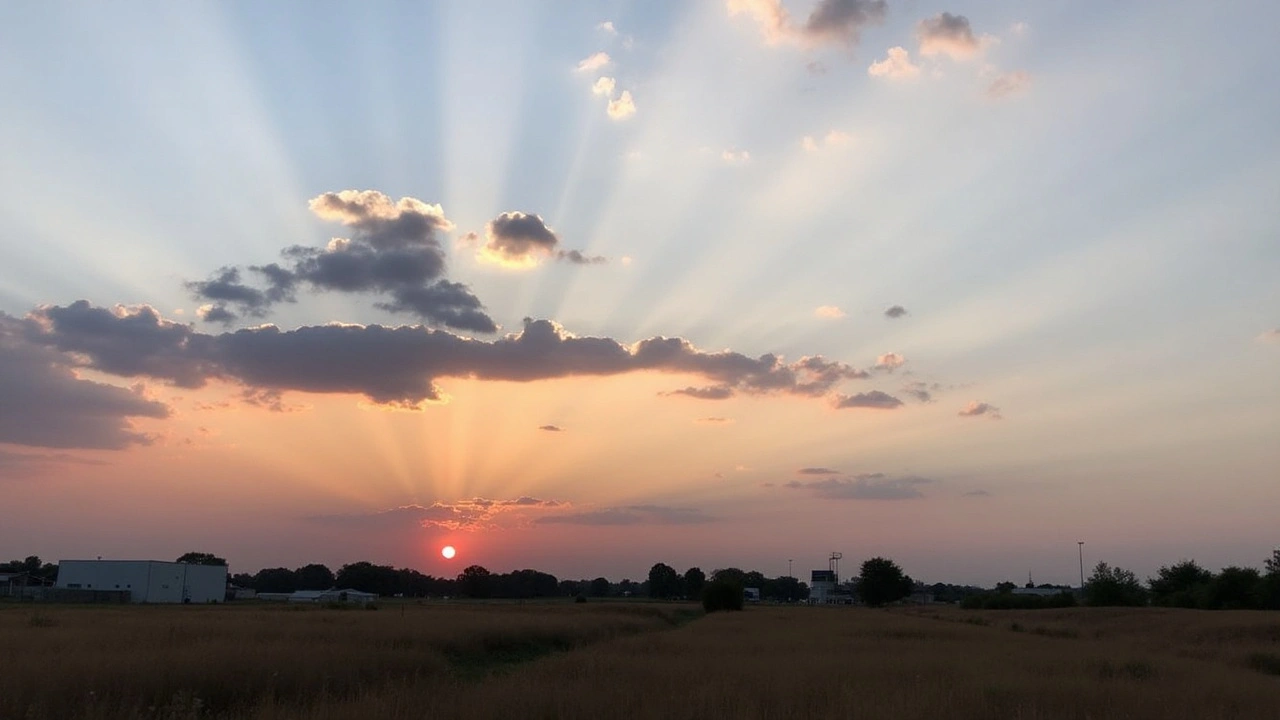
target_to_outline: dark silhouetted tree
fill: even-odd
[[[1261,575],[1256,569],[1236,567],[1225,567],[1216,575],[1208,586],[1206,608],[1211,609],[1250,609],[1262,607],[1264,590]]]
[[[705,611],[709,613],[720,611],[739,611],[743,609],[744,598],[743,587],[738,579],[731,577],[716,577],[703,588],[702,603]]]
[[[877,557],[865,561],[860,568],[857,591],[862,602],[871,607],[879,607],[906,597],[911,593],[913,582],[894,561],[885,558]]]
[[[220,566],[225,566],[228,564],[226,560],[210,553],[192,552],[188,552],[177,558],[176,562],[192,564]]]
[[[1085,586],[1085,603],[1092,606],[1140,606],[1146,604],[1146,592],[1134,573],[1120,568],[1113,568],[1104,562],[1099,562]]]
[[[1153,604],[1164,606],[1190,608],[1202,607],[1206,601],[1205,593],[1213,578],[1213,574],[1201,567],[1194,560],[1183,560],[1171,566],[1161,567],[1155,578],[1149,579],[1148,584],[1150,588]]]
[[[296,583],[299,590],[326,590],[334,587],[336,583],[335,575],[326,565],[312,563],[299,568],[295,572]]]
[[[746,573],[740,569],[731,567],[727,568],[717,569],[712,572],[710,578],[712,581],[723,580],[736,583],[741,587],[745,587],[745,581]]]
[[[663,563],[656,563],[650,570],[648,576],[648,593],[650,597],[668,599],[680,595],[681,578],[675,569]]]
[[[706,581],[706,575],[699,567],[692,567],[685,572],[682,583],[685,597],[695,600],[701,598]]]
[[[464,595],[474,598],[489,598],[492,591],[492,577],[490,572],[482,566],[472,565],[464,569],[457,579],[459,589]]]
[[[1010,594],[1017,587],[1013,582],[1005,581],[996,584],[995,588],[996,592],[1004,594]]]
[[[594,597],[606,597],[610,594],[611,586],[609,580],[603,577],[597,577],[590,582],[589,589],[590,595]]]
[[[1264,561],[1264,574],[1269,575],[1280,575],[1280,548],[1276,548],[1273,552],[1271,556]]]
[[[251,587],[258,592],[275,593],[290,593],[298,589],[295,575],[292,570],[285,568],[266,568],[255,574]]]

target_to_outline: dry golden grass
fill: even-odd
[[[678,624],[683,606],[592,603],[585,605],[463,605],[387,607],[375,612],[262,608],[123,608],[42,610],[37,621],[30,608],[0,610],[0,633],[13,653],[0,653],[0,718],[226,717],[269,720],[455,717],[556,718],[603,717],[674,718],[1170,718],[1280,718],[1280,680],[1259,657],[1280,657],[1280,614],[1149,609],[982,612],[930,608],[881,611],[845,608],[759,607]]]

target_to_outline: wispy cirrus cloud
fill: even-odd
[[[689,525],[713,522],[717,519],[696,508],[653,505],[628,505],[571,513],[546,515],[535,520],[536,524],[558,524],[600,526],[662,525]]]
[[[831,500],[903,500],[916,499],[924,497],[921,487],[934,484],[934,480],[917,476],[889,477],[882,473],[865,473],[846,478],[834,478],[805,482],[797,480],[785,483],[783,487],[808,492],[819,498]]]
[[[523,496],[512,499],[499,499],[475,498],[452,501],[440,501],[425,505],[412,504],[374,512],[322,515],[308,518],[316,522],[372,528],[401,529],[420,528],[462,531],[494,530],[527,524],[543,513],[560,510],[569,506],[563,502]]]

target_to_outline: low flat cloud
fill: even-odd
[[[930,479],[916,476],[888,477],[881,473],[868,473],[845,478],[832,478],[808,482],[792,481],[785,484],[786,488],[808,492],[819,498],[833,500],[907,500],[925,497],[920,488],[936,482]]]
[[[888,318],[893,319],[897,319],[907,315],[909,313],[906,308],[900,305],[894,305],[884,310],[884,315]]]
[[[291,245],[281,251],[284,262],[247,268],[258,284],[249,284],[245,272],[235,267],[223,267],[206,280],[185,283],[195,299],[209,302],[199,315],[207,322],[229,324],[242,315],[262,317],[277,303],[296,301],[296,291],[303,286],[313,291],[370,294],[384,297],[376,306],[391,313],[411,314],[425,321],[457,329],[488,333],[496,331],[497,327],[467,286],[445,279],[446,260],[438,235],[454,228],[439,206],[404,196],[397,201],[375,190],[327,192],[312,199],[308,206],[318,218],[348,227],[352,237],[333,239],[323,247]]]
[[[984,416],[997,420],[1002,419],[999,408],[993,406],[986,402],[971,401],[956,414],[962,417],[975,417]]]
[[[903,386],[901,392],[912,397],[921,402],[926,403],[931,402],[933,398],[933,393],[942,387],[936,383],[931,384],[921,381],[912,381]]]
[[[869,76],[893,80],[906,80],[918,77],[920,73],[920,67],[911,61],[909,51],[902,47],[897,46],[888,49],[887,54],[884,59],[873,62],[868,68],[867,72]]]
[[[749,151],[735,148],[730,148],[722,151],[721,155],[721,159],[728,164],[733,165],[739,165],[746,164],[751,158]]]
[[[814,313],[816,317],[828,319],[837,319],[845,317],[846,313],[838,307],[833,305],[824,305],[815,308]]]
[[[881,409],[891,410],[901,407],[904,403],[899,399],[881,391],[875,390],[853,395],[837,395],[834,405],[836,409],[858,408]]]
[[[717,425],[730,424],[735,421],[731,418],[715,416],[705,417],[696,419],[695,423],[700,424]]]
[[[67,465],[102,465],[107,464],[100,461],[83,458],[64,452],[51,453],[43,452],[16,452],[0,448],[0,478],[15,478],[38,477],[48,472],[51,467]]]
[[[1014,71],[999,75],[988,85],[986,93],[990,98],[999,99],[1021,93],[1031,85],[1031,77],[1026,71]]]
[[[968,491],[963,493],[963,496],[968,497],[989,497],[993,494],[988,491],[980,489]]]
[[[184,387],[201,387],[211,380],[233,381],[257,389],[322,393],[358,393],[377,403],[407,408],[445,399],[435,381],[448,377],[525,382],[565,377],[608,376],[644,371],[700,376],[717,388],[726,388],[734,394],[823,397],[847,380],[866,378],[866,372],[816,355],[788,363],[771,353],[754,358],[732,351],[705,352],[680,338],[653,337],[626,346],[611,338],[574,336],[552,321],[527,319],[522,330],[492,341],[477,340],[426,327],[337,324],[305,326],[285,331],[271,324],[212,335],[164,318],[150,306],[102,308],[81,300],[66,306],[44,306],[34,311],[19,325],[24,343],[65,353],[58,362],[126,377],[148,377]],[[130,411],[161,412],[154,405],[131,405]]]
[[[374,512],[324,515],[308,518],[316,522],[357,527],[367,529],[407,529],[422,528],[461,531],[493,530],[528,524],[532,518],[544,513],[564,508],[568,504],[559,501],[523,496],[513,499],[499,499],[475,498],[452,501],[439,501],[426,505],[411,504]]]
[[[536,519],[536,524],[560,524],[598,526],[648,525],[688,525],[712,522],[716,519],[695,508],[662,506],[658,505],[632,505],[572,513],[547,515]]]
[[[563,432],[563,428],[555,425],[543,425],[539,427],[539,430],[550,432]]]
[[[973,32],[968,19],[963,16],[944,12],[936,16],[922,20],[917,25],[916,32],[920,47],[920,54],[925,57],[946,55],[955,60],[966,60],[975,57],[981,50],[981,43]]]
[[[819,0],[803,24],[795,23],[781,0],[727,0],[727,9],[731,16],[746,15],[758,23],[767,43],[774,44],[786,42],[812,46],[827,44],[853,46],[859,42],[861,33],[865,28],[882,24],[887,14],[887,3],[883,0]]]
[[[796,473],[800,475],[836,475],[840,474],[838,470],[824,467],[804,467],[797,470]]]
[[[667,392],[662,394],[670,396],[673,395],[682,395],[698,399],[709,400],[720,400],[729,398],[733,396],[733,392],[732,388],[725,386],[695,387],[692,386]]]
[[[121,449],[131,445],[150,444],[152,437],[133,429],[133,418],[167,418],[171,412],[165,404],[147,398],[133,390],[76,377],[74,359],[49,347],[27,340],[27,323],[0,312],[0,443],[60,449]]]
[[[801,141],[801,147],[807,152],[813,153],[825,149],[835,149],[848,147],[852,143],[853,137],[846,132],[832,129],[822,136],[818,137],[805,135]]]

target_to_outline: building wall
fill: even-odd
[[[220,602],[225,598],[226,567],[154,561],[128,561],[69,560],[60,561],[56,587],[100,590],[130,590],[131,601],[139,603],[199,603]]]

